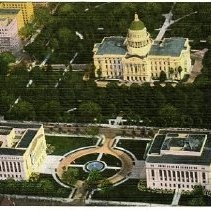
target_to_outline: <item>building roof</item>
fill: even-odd
[[[135,21],[132,21],[130,28],[130,30],[141,30],[145,28],[145,27],[144,23],[140,20],[137,13],[135,13],[134,20]]]
[[[1,122],[0,120],[0,126],[7,126],[15,128],[24,128],[22,129],[28,128],[32,128],[36,129],[41,127],[41,124],[24,123],[23,123],[12,121],[3,121]]]
[[[19,13],[20,9],[0,9],[0,15],[6,15],[10,14],[10,15],[14,14],[14,15]]]
[[[11,133],[9,132],[11,132],[13,128],[11,127],[0,126],[0,135],[7,135]]]
[[[211,133],[207,132],[199,132],[181,131],[177,131],[173,130],[175,131],[160,131],[159,133],[154,139],[148,153],[146,160],[146,162],[153,163],[158,163],[177,164],[184,164],[203,165],[210,165],[211,161]],[[176,132],[181,133],[196,134],[200,134],[207,135],[207,139],[203,148],[202,152],[200,156],[193,155],[185,155],[165,154],[161,154],[161,149],[167,133],[178,133]],[[190,135],[191,139],[194,136]]]
[[[0,148],[0,155],[9,155],[14,156],[12,155],[17,156],[22,156],[25,152],[26,150],[19,149],[13,148]]]
[[[23,137],[22,138],[17,146],[17,148],[28,148],[29,145],[32,141],[37,133],[37,130],[29,130],[31,129],[27,130]]]
[[[4,197],[0,199],[0,206],[14,206],[15,204],[15,202],[9,198]]]
[[[96,53],[96,55],[112,54],[115,55],[125,55],[127,51],[127,49],[125,45],[124,44],[125,38],[123,37],[105,37],[98,47],[98,49]]]
[[[166,38],[162,41],[161,42],[155,41],[151,47],[150,52],[149,50],[149,55],[156,56],[168,56],[179,57],[181,53],[182,50],[186,49],[186,47],[184,45],[187,39],[186,38],[178,37],[174,37],[170,38]]]
[[[140,20],[138,21],[132,21],[131,25],[130,26],[130,30],[141,30],[145,28],[145,27],[144,23]]]

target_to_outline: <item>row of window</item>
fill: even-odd
[[[167,165],[158,165],[158,167],[165,168],[176,168],[180,169],[178,168],[185,169],[197,169],[197,167],[187,166],[181,166]],[[152,164],[149,166],[154,167],[154,165]],[[203,167],[202,169],[204,169]]]
[[[2,161],[0,164],[0,172],[21,172],[21,166],[19,162],[8,162]]]
[[[118,59],[119,60],[115,59],[112,59],[114,60],[108,59],[110,60],[105,60],[106,65],[108,63],[112,64],[110,63],[119,64],[122,62]],[[97,62],[100,63],[100,61]]]
[[[173,184],[169,183],[171,184],[165,183],[160,183],[161,188],[162,187],[166,187],[167,188],[168,187],[173,188],[171,187],[176,188],[189,188],[189,189],[193,188],[194,185],[192,185],[186,184],[188,185],[182,184]],[[155,183],[153,183],[153,186],[155,186]],[[202,187],[205,188],[205,186]]]
[[[147,41],[139,42],[132,42],[128,41],[128,45],[131,47],[136,48],[144,47],[148,45],[149,41],[148,39]]]
[[[146,81],[146,78],[144,77],[130,76],[132,77],[128,76],[127,75],[127,80],[130,81]]]
[[[145,70],[145,65],[143,64],[134,64],[130,63],[132,64],[127,64],[124,66],[128,69],[135,70],[135,71],[140,70]]]
[[[22,176],[21,175],[17,175],[16,173],[16,175],[12,174],[0,174],[0,178],[4,178],[2,177],[7,178],[21,178]]]
[[[117,76],[121,76],[121,72],[110,72],[110,75],[113,77]],[[109,73],[107,70],[107,75],[108,77]]]
[[[166,180],[171,181],[194,182],[198,182],[198,173],[196,172],[191,172],[193,171],[188,172],[180,171],[161,170],[159,170],[159,175],[160,181],[164,181],[162,180],[168,181]],[[203,183],[206,183],[206,175],[203,171],[202,175]],[[153,170],[151,170],[151,174],[153,181],[155,178],[155,171]]]
[[[121,69],[121,65],[111,65],[110,64],[110,69],[119,69],[120,70]],[[107,70],[109,67],[107,64],[105,67]]]

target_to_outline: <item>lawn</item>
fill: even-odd
[[[129,151],[134,154],[137,159],[139,160],[143,160],[145,158],[143,158],[147,144],[149,141],[145,140],[147,141],[141,140],[125,139],[120,139],[117,144],[116,146],[119,147],[121,147]]]
[[[182,194],[179,201],[179,205],[184,206],[191,206],[191,200],[195,198],[193,195],[186,195]],[[211,206],[211,197],[205,195],[204,194],[203,199],[205,205],[203,206]]]
[[[93,194],[92,199],[105,200],[119,201],[134,202],[139,202],[154,203],[167,204],[171,204],[173,198],[173,194],[169,194],[150,192],[139,191],[137,187],[139,180],[129,180],[125,182],[124,183],[117,186],[112,189],[111,190],[107,195],[100,193],[100,191],[97,191]]]
[[[77,158],[74,162],[74,164],[85,164],[90,161],[97,160],[97,158],[99,154],[100,153],[95,153],[91,154],[88,154],[79,158]]]
[[[117,173],[118,173],[119,169],[106,169],[102,172],[102,176],[105,178],[107,178],[111,177]]]
[[[53,136],[46,136],[46,143],[48,144],[52,144],[50,145],[55,146],[55,150],[54,151],[51,155],[63,155],[66,153],[81,147],[92,146],[96,144],[97,142],[97,138],[93,138],[75,137],[71,137]]]
[[[102,159],[101,157],[100,161],[104,161],[107,165],[108,166],[115,166],[120,167],[121,165],[121,161],[119,159],[112,155],[108,154],[103,154]]]
[[[16,181],[11,179],[5,180],[1,180],[0,183],[0,193],[3,194],[14,194],[21,195],[38,196],[57,197],[62,197],[67,198],[71,191],[71,189],[68,189],[61,186],[55,181],[51,175],[49,175],[41,174],[38,180],[36,181]]]
[[[108,178],[116,174],[119,170],[120,169],[114,170],[116,169],[106,169],[103,171],[99,173],[101,174],[103,178]],[[82,167],[77,167],[71,166],[71,168],[76,168],[79,172],[79,174],[78,179],[81,180],[86,180],[88,178],[89,172],[85,172]]]

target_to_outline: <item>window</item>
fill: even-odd
[[[162,181],[162,170],[159,170],[159,175]]]
[[[6,161],[6,167],[8,172],[10,172],[9,165],[8,161],[7,163]]]
[[[151,174],[153,178],[154,176],[154,170],[151,170]]]
[[[178,170],[177,173],[178,181],[180,181],[180,172]]]
[[[21,172],[21,166],[19,162],[18,163],[18,171]]]
[[[10,162],[10,167],[12,173],[13,171],[13,169],[12,162]]]
[[[197,180],[198,179],[198,175],[196,171],[195,173],[195,179]]]
[[[5,172],[5,166],[3,161],[2,164],[3,172]]]

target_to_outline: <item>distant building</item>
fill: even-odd
[[[19,30],[23,27],[24,27],[24,23],[22,11],[19,9],[0,9],[0,18],[7,18],[11,19],[16,18],[18,27],[18,31]]]
[[[189,39],[180,37],[165,38],[161,41],[153,41],[150,36],[143,22],[139,19],[137,14],[135,14],[135,18],[128,30],[128,34],[126,38],[117,36],[107,37],[104,38],[101,43],[95,44],[93,50],[94,54],[93,58],[95,67],[95,76],[107,79],[120,79],[125,81],[141,83],[146,82],[150,82],[151,80],[159,78],[162,71],[165,72],[167,79],[182,79],[185,74],[189,74],[191,66]]]
[[[38,8],[41,7],[47,7],[48,6],[48,2],[41,1],[39,2],[33,2],[33,6]]]
[[[211,178],[210,174],[211,170],[211,133],[207,132],[194,132],[183,130],[185,131],[165,130],[160,130],[158,134],[155,136],[147,155],[146,162],[146,167],[147,187],[154,189],[179,189],[188,191],[192,190],[195,185],[202,185],[206,190],[211,190]]]
[[[18,29],[17,22],[16,18],[11,19],[7,18],[0,18],[0,52],[11,51],[13,52],[19,49],[20,47],[20,40],[18,34]]]
[[[0,4],[0,8],[5,9],[19,9],[21,10],[23,15],[23,19],[25,24],[28,23],[32,22],[33,18],[34,18],[34,14],[33,3],[31,2],[1,2]]]
[[[0,179],[4,180],[5,179],[12,178],[16,180],[28,180],[32,172],[36,172],[38,171],[47,155],[46,152],[46,144],[44,130],[43,125],[26,124],[8,123],[0,123]]]

